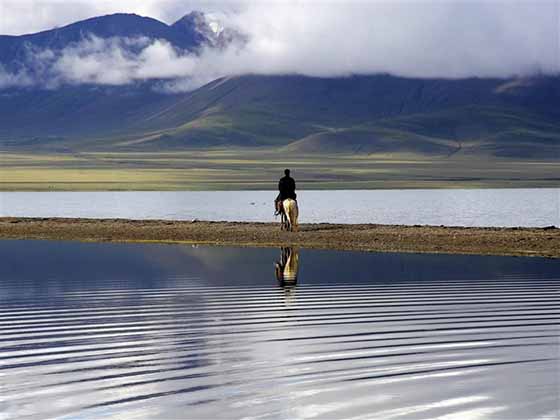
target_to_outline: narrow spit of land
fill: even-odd
[[[294,246],[307,248],[385,252],[444,253],[459,254],[539,256],[560,258],[560,229],[555,227],[541,228],[472,228],[450,227],[381,225],[366,224],[354,225],[330,224],[302,224],[298,233],[280,231],[278,224],[268,223],[197,222],[153,220],[149,221],[110,219],[99,220],[95,219],[29,218],[0,218],[0,239],[33,239],[132,242],[149,242],[268,247]]]

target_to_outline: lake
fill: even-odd
[[[560,261],[551,259],[453,255],[385,254],[287,249],[251,249],[144,244],[112,244],[36,241],[0,241],[0,418],[277,418],[486,418],[558,418],[560,414]]]
[[[549,189],[377,190],[298,191],[298,199],[302,223],[360,223],[420,225],[529,227],[560,226],[560,188]],[[0,192],[0,216],[37,217],[153,219],[274,222],[272,203],[277,193],[273,191],[222,191],[204,192],[185,191],[175,192]]]

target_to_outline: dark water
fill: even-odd
[[[126,244],[90,244],[63,242],[0,241],[0,419],[51,418],[377,418],[381,419],[402,418],[558,418],[560,414],[560,263],[557,259],[364,253],[298,250],[247,249]]]

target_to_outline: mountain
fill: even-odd
[[[521,84],[517,81],[493,79],[435,80],[409,79],[381,75],[330,79],[298,76],[247,76],[219,79],[189,93],[163,94],[142,84],[118,87],[74,86],[53,90],[15,89],[0,91],[0,142],[4,147],[83,150],[127,150],[150,151],[216,147],[281,147],[287,152],[326,152],[361,153],[406,152],[440,155],[450,155],[458,152],[511,157],[558,157],[560,134],[559,112],[560,108],[560,78],[538,78]]]
[[[18,71],[25,70],[33,72],[32,60],[35,54],[46,50],[59,51],[67,47],[94,36],[104,39],[115,37],[135,38],[143,36],[156,39],[163,39],[173,44],[188,49],[198,46],[195,39],[190,39],[175,29],[156,20],[131,14],[117,14],[107,16],[97,17],[62,27],[34,34],[19,36],[0,36],[0,62],[7,71]]]
[[[178,32],[183,34],[187,39],[191,39],[195,41],[197,45],[206,45],[215,48],[225,48],[233,42],[237,42],[241,44],[245,43],[247,40],[246,36],[238,31],[223,25],[223,23],[201,12],[193,11],[175,22],[171,27]]]
[[[0,145],[3,149],[55,151],[109,150],[160,151],[182,149],[224,147],[273,147],[287,153],[391,153],[402,152],[439,156],[459,154],[523,158],[560,158],[560,77],[537,77],[505,79],[417,79],[380,75],[325,78],[298,76],[266,76],[249,75],[217,79],[188,93],[164,93],[156,80],[112,86],[90,84],[66,85],[49,88],[34,85],[0,88]],[[201,13],[193,12],[170,25],[148,18],[125,14],[98,17],[41,33],[16,37],[0,35],[0,65],[9,70],[28,68],[34,51],[60,50],[92,36],[107,39],[115,37],[161,39],[188,53],[197,54],[200,47],[222,48],[234,40],[243,40],[243,35],[222,26]],[[126,45],[132,50],[137,47],[132,43]]]
[[[94,37],[107,40],[113,38],[163,40],[181,50],[195,52],[203,45],[226,44],[225,35],[232,32],[222,30],[217,35],[213,29],[214,23],[203,14],[199,12],[192,12],[179,20],[171,26],[152,18],[139,16],[135,14],[115,14],[91,18],[62,27],[33,34],[18,36],[0,35],[0,64],[8,71],[20,71],[24,69],[32,73],[34,69],[34,55],[48,50],[56,53],[62,50]],[[135,43],[126,44],[134,51]]]

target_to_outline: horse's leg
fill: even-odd
[[[291,201],[290,204],[288,208],[287,214],[289,230],[291,232],[297,231],[297,218],[298,212],[297,205],[295,201]]]
[[[287,230],[291,232],[292,230],[293,232],[292,214],[293,208],[290,206],[287,211],[286,213],[287,223]]]

